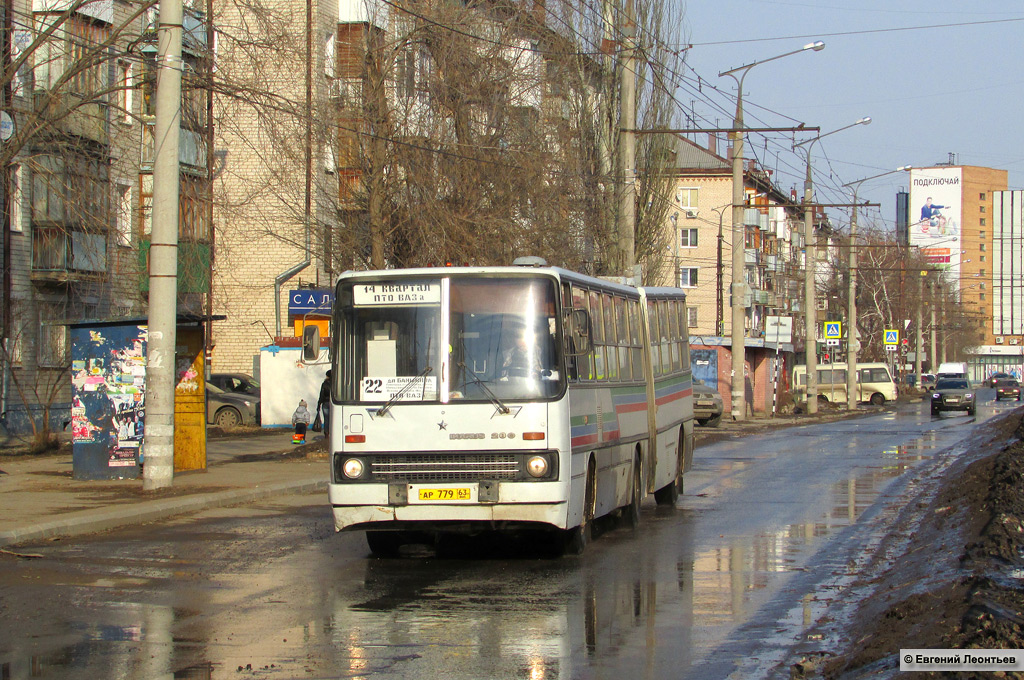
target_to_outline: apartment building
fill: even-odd
[[[145,314],[146,258],[152,201],[153,115],[156,55],[155,9],[140,13],[138,6],[107,0],[86,3],[13,3],[14,14],[25,18],[10,36],[12,66],[16,71],[10,89],[8,130],[0,155],[9,172],[4,207],[4,346],[0,350],[0,410],[7,433],[27,433],[48,424],[53,431],[69,421],[69,323],[84,319],[138,316]],[[207,41],[201,15],[192,11],[186,16],[183,61],[186,70],[183,119],[181,269],[192,276],[183,277],[182,310],[202,310],[202,295],[208,287],[209,239],[207,209],[204,97],[195,90],[197,74],[203,72]]]
[[[666,225],[673,264],[663,284],[687,288],[688,321],[695,378],[718,388],[730,410],[732,370],[731,361],[731,293],[733,277],[732,162],[716,153],[713,140],[706,148],[688,139],[678,140],[671,204]],[[798,320],[792,328],[802,331],[801,310],[803,232],[801,218],[790,196],[781,192],[771,182],[768,174],[750,162],[745,173],[747,204],[743,210],[744,256],[745,266],[742,278],[749,291],[745,296],[745,348],[748,397],[755,412],[769,412],[776,404],[776,362],[792,363],[797,351],[803,352],[801,336],[779,343],[766,338],[768,318],[780,316]],[[783,365],[778,373],[783,379],[787,372]]]

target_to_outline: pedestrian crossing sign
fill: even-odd
[[[888,346],[889,345],[899,345],[899,329],[885,329],[884,332],[884,344]]]
[[[835,339],[841,339],[841,322],[835,321],[830,322],[825,322],[825,329],[824,336],[826,340]]]

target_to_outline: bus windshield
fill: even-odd
[[[452,280],[450,322],[451,400],[524,399],[550,398],[560,393],[565,378],[559,368],[554,281],[544,278],[464,278]]]
[[[557,345],[555,282],[546,278],[484,278],[452,277],[449,282],[443,279],[393,279],[351,284],[351,306],[344,311],[348,356],[341,359],[344,398],[364,402],[403,402],[532,400],[556,397],[565,385]],[[449,301],[449,309],[443,309],[445,299]]]

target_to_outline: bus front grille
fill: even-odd
[[[518,479],[520,475],[522,457],[511,453],[488,453],[486,454],[421,454],[377,455],[372,458],[370,468],[372,476],[379,481],[435,482],[452,481],[474,481],[486,479]]]

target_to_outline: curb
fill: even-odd
[[[146,501],[125,506],[86,511],[76,516],[41,523],[0,533],[0,546],[7,546],[36,540],[69,537],[105,531],[129,525],[146,523],[216,507],[225,507],[253,502],[282,492],[307,493],[327,489],[327,481],[321,478],[259,485],[252,488],[224,491],[207,494],[200,493],[169,499]]]

